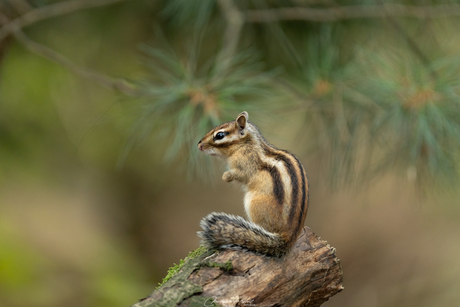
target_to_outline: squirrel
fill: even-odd
[[[241,217],[223,213],[211,213],[201,220],[200,225],[203,231],[197,232],[204,245],[213,249],[221,249],[246,250],[270,257],[279,258],[283,257],[293,246],[302,229],[307,213],[309,197],[308,181],[305,170],[298,158],[286,151],[278,149],[266,141],[256,126],[248,121],[249,114],[244,110],[235,120],[219,125],[207,133],[198,143],[198,149],[206,154],[219,157],[227,160],[229,170],[223,173],[222,179],[227,182],[237,181],[241,183],[245,191],[244,205],[249,221]]]

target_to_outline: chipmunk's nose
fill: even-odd
[[[201,150],[202,150],[202,144],[200,143],[202,143],[201,139],[198,143],[198,149]]]

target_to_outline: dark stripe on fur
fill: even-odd
[[[283,155],[283,161],[288,169],[291,178],[292,192],[292,201],[289,216],[289,224],[290,222],[292,226],[294,222],[295,215],[297,211],[299,191],[299,179],[296,170],[291,161],[287,156],[288,155],[295,158],[293,155],[285,151],[282,151],[286,156]]]
[[[275,196],[278,203],[278,204],[283,205],[285,196],[285,192],[283,183],[282,182],[280,173],[276,166],[271,166],[267,164],[263,163],[261,169],[269,172],[272,178],[273,186],[273,192]]]
[[[266,144],[263,144],[262,146],[266,155],[274,158],[283,162],[287,170],[291,180],[292,191],[291,196],[291,205],[289,215],[289,224],[290,222],[292,225],[297,209],[296,207],[298,202],[298,175],[294,166],[288,156],[292,156],[291,154],[285,151],[276,152],[274,149]]]
[[[214,144],[213,146],[217,148],[223,148],[233,146],[233,145],[238,143],[241,141],[237,140],[235,140],[231,142],[225,142],[218,144]]]
[[[304,218],[306,214],[305,208],[308,204],[307,193],[306,180],[306,176],[305,171],[301,163],[298,159],[298,158],[293,155],[293,156],[296,161],[299,168],[301,172],[301,181],[302,187],[301,185],[302,196],[300,212],[298,223],[296,227],[296,233],[298,233],[303,226],[304,220]]]
[[[244,138],[239,139],[229,142],[225,142],[218,144],[213,144],[214,147],[219,148],[223,148],[233,146],[234,144],[243,143],[248,144],[246,143],[251,143],[253,140],[251,136],[252,135],[247,134]]]

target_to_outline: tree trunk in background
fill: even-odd
[[[208,252],[198,257],[188,260],[179,272],[161,287],[132,307],[179,306],[319,306],[331,297],[342,290],[342,268],[333,248],[325,241],[317,237],[309,228],[305,226],[292,251],[282,259],[273,259],[243,251],[236,251],[228,250],[217,253]]]

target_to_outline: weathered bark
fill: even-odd
[[[228,250],[217,253],[209,252],[193,259],[188,260],[180,272],[149,296],[131,307],[172,306],[268,306],[319,306],[331,297],[342,290],[342,270],[339,259],[335,255],[335,249],[326,242],[317,237],[309,228],[305,226],[292,251],[282,259],[273,259],[243,251],[234,251]]]

